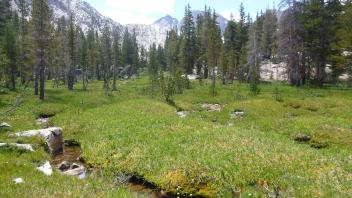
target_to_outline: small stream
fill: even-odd
[[[70,164],[76,164],[78,165],[86,168],[86,165],[82,160],[81,156],[83,152],[81,148],[78,143],[76,143],[72,144],[72,141],[66,141],[63,145],[63,152],[61,152],[52,156],[52,164],[56,167],[60,166],[63,162]],[[125,184],[130,191],[139,194],[146,195],[147,197],[154,198],[162,198],[169,197],[162,194],[158,187],[139,178],[135,176],[131,176],[126,182]],[[86,169],[84,175],[88,175]]]
[[[52,163],[57,166],[61,163],[65,161],[72,164],[73,163],[84,165],[81,161],[80,158],[82,151],[80,147],[81,146],[64,146],[63,148],[63,152],[52,156]]]

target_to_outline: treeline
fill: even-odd
[[[216,79],[220,77],[222,84],[233,83],[235,79],[241,82],[251,82],[251,89],[255,94],[259,91],[257,85],[259,81],[259,63],[265,59],[277,59],[278,43],[278,32],[277,11],[274,9],[267,9],[265,13],[260,13],[254,22],[249,14],[245,13],[242,3],[239,10],[240,16],[238,22],[232,17],[228,23],[224,32],[222,32],[217,21],[218,16],[215,11],[206,6],[203,12],[194,19],[189,4],[185,8],[184,20],[180,32],[178,32],[177,28],[168,32],[164,48],[164,52],[168,70],[177,90],[181,90],[189,87],[188,76],[196,74],[196,76],[202,83],[202,79],[211,79],[211,95],[216,96]],[[152,69],[157,73],[158,69]],[[153,78],[155,79],[155,73]]]
[[[287,64],[289,79],[291,84],[298,86],[306,84],[313,83],[318,86],[322,86],[327,81],[326,66],[330,66],[332,73],[330,81],[336,83],[339,76],[346,73],[351,74],[352,46],[352,0],[345,1],[333,0],[323,1],[325,0],[294,1],[284,0],[281,4],[285,9],[282,14],[280,26],[280,36],[279,40],[280,48],[280,56],[284,59]]]
[[[267,9],[263,12],[258,13],[253,20],[250,15],[246,15],[242,4],[239,11],[240,15],[239,20],[230,19],[223,34],[216,22],[217,15],[214,10],[205,7],[204,13],[193,18],[189,4],[185,9],[184,22],[179,33],[177,28],[168,33],[164,48],[165,59],[172,78],[175,82],[173,87],[178,87],[178,81],[187,82],[187,75],[196,74],[199,79],[212,79],[211,95],[216,95],[215,82],[219,77],[223,84],[231,83],[235,80],[249,83],[251,92],[255,94],[259,93],[260,71],[260,66],[263,61],[270,61],[274,63],[286,62],[287,74],[290,84],[297,86],[308,85],[314,85],[320,87],[325,83],[336,83],[339,76],[343,74],[352,74],[352,44],[351,40],[352,36],[352,1],[327,0],[311,0],[299,1],[285,0],[280,3],[280,9]],[[151,71],[159,72],[154,67]]]
[[[206,79],[211,79],[211,95],[216,95],[216,80],[220,79],[223,84],[232,83],[236,80],[248,84],[253,95],[259,93],[260,71],[260,64],[266,60],[276,63],[285,62],[287,66],[287,74],[290,84],[297,86],[314,84],[321,87],[325,82],[336,83],[340,74],[352,74],[352,1],[326,0],[282,0],[278,11],[273,7],[257,14],[254,19],[245,12],[242,4],[239,10],[239,20],[231,19],[223,33],[217,23],[217,13],[209,7],[205,7],[204,12],[194,18],[190,6],[186,5],[183,23],[180,31],[176,28],[168,32],[164,47],[153,44],[148,50],[138,45],[134,31],[122,30],[105,24],[103,28],[92,27],[84,31],[75,22],[74,12],[68,17],[54,21],[47,0],[33,0],[31,12],[25,0],[18,0],[18,11],[11,10],[10,0],[1,0],[0,8],[0,85],[13,90],[19,87],[33,86],[35,94],[44,100],[44,86],[46,80],[53,80],[53,86],[65,85],[69,90],[74,89],[74,85],[79,82],[83,84],[83,89],[87,90],[90,80],[103,80],[105,90],[118,90],[116,82],[119,78],[136,76],[146,70],[150,78],[150,93],[155,95],[161,92],[167,101],[172,102],[172,95],[190,87],[189,78],[198,78],[201,84]],[[331,71],[331,75],[327,75],[327,66]]]
[[[84,91],[88,88],[89,81],[93,79],[104,81],[104,89],[117,90],[116,80],[121,77],[137,75],[139,69],[146,66],[146,50],[138,47],[135,33],[121,30],[116,27],[111,27],[107,24],[101,29],[90,27],[88,31],[83,31],[75,22],[75,14],[71,12],[68,18],[63,17],[56,21],[53,18],[52,13],[47,0],[33,0],[31,12],[26,0],[19,0],[19,7],[18,11],[11,10],[10,0],[2,0],[0,6],[0,86],[4,86],[11,90],[21,87],[34,86],[34,92],[40,99],[44,99],[44,84],[46,80],[53,80],[53,86],[57,87],[61,84],[66,86],[70,90],[74,89],[74,85],[78,82],[82,82]]]

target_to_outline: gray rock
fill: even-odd
[[[43,173],[48,176],[51,176],[53,172],[53,170],[50,164],[51,163],[47,161],[45,164],[39,167],[37,167],[37,170]]]
[[[186,118],[188,114],[188,112],[186,111],[178,111],[177,114],[180,118]]]
[[[208,111],[216,111],[220,112],[222,108],[223,107],[219,104],[204,104],[203,103],[202,108]]]
[[[70,169],[71,165],[69,162],[65,161],[61,162],[57,167],[60,171],[64,171]]]
[[[36,121],[37,124],[40,125],[48,123],[50,120],[49,116],[48,118],[38,118]]]
[[[85,168],[82,166],[80,166],[74,169],[70,169],[66,171],[63,172],[64,175],[73,176],[78,176],[82,174],[85,174]]]
[[[17,178],[12,181],[16,184],[24,183],[24,180],[21,178]]]
[[[3,122],[1,123],[0,124],[0,128],[10,128],[11,127],[8,123],[4,122]]]
[[[244,111],[240,110],[236,110],[238,109],[234,110],[235,111],[231,112],[230,116],[231,114],[231,118],[240,118],[244,117],[245,114]]]
[[[52,155],[62,152],[63,148],[63,144],[62,129],[58,127],[51,127],[51,128],[35,130],[32,130],[20,132],[14,134],[11,136],[20,137],[26,137],[41,136],[46,142],[48,146],[49,150]]]
[[[25,150],[29,151],[34,152],[34,150],[32,146],[33,145],[28,144],[24,144],[10,143],[0,143],[0,147],[10,146]]]

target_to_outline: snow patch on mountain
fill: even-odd
[[[68,18],[71,10],[75,15],[76,24],[81,27],[83,31],[87,32],[91,28],[101,31],[106,23],[111,29],[116,28],[120,30],[121,34],[127,29],[131,34],[135,30],[138,45],[148,48],[154,43],[157,45],[164,45],[165,40],[167,35],[167,32],[173,29],[180,29],[183,23],[183,19],[180,21],[168,15],[159,19],[152,24],[147,25],[143,24],[129,24],[124,26],[108,17],[104,16],[100,13],[88,3],[82,0],[48,0],[49,5],[52,9],[53,13],[53,20],[58,21],[62,17]],[[218,14],[217,22],[220,26],[221,30],[224,31],[228,22],[228,20]],[[12,0],[12,8],[18,11],[19,0]],[[195,22],[198,16],[205,13],[201,11],[194,11],[192,12]],[[32,0],[25,0],[31,8]]]

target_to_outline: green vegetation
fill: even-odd
[[[114,177],[122,173],[133,173],[159,186],[167,192],[180,193],[186,196],[191,194],[196,195],[229,197],[233,194],[240,194],[244,197],[261,197],[280,188],[282,195],[292,197],[347,197],[351,195],[352,175],[351,162],[352,128],[351,119],[352,91],[339,88],[312,89],[304,88],[295,88],[276,83],[261,85],[261,95],[254,96],[248,92],[247,84],[224,85],[218,84],[218,94],[214,97],[209,97],[209,81],[205,81],[203,87],[196,82],[192,82],[192,90],[185,90],[183,94],[173,96],[174,103],[190,113],[186,119],[179,118],[174,107],[163,102],[162,95],[153,99],[143,93],[148,84],[148,77],[133,81],[118,81],[119,92],[105,92],[102,88],[103,82],[92,82],[88,91],[80,91],[82,87],[77,86],[77,90],[68,91],[64,88],[53,89],[49,84],[46,89],[47,99],[43,102],[38,101],[32,94],[32,90],[22,91],[19,107],[7,114],[2,114],[10,109],[17,92],[10,92],[1,96],[1,119],[13,126],[12,131],[19,131],[37,128],[35,120],[39,113],[49,112],[56,115],[52,121],[55,126],[63,127],[65,139],[74,139],[80,142],[86,162],[99,172],[84,180],[63,176],[56,172],[53,176],[47,177],[36,171],[35,167],[49,159],[43,149],[41,141],[31,138],[9,138],[6,131],[0,132],[0,141],[8,142],[34,143],[36,150],[35,154],[8,149],[0,149],[0,179],[3,183],[0,187],[0,197],[19,195],[43,197],[52,196],[92,196],[121,197],[136,196],[124,188],[114,185]],[[205,103],[223,105],[221,112],[207,112],[201,106]],[[231,118],[230,113],[236,109],[242,109],[245,113],[244,117]],[[304,134],[310,136],[311,140],[305,143],[295,141],[296,136]],[[16,185],[11,181],[18,176],[24,178],[25,183]]]

